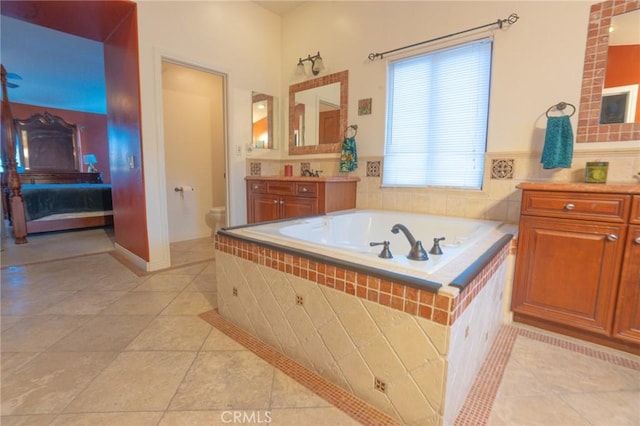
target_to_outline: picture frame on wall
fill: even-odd
[[[600,124],[633,123],[635,120],[638,90],[638,84],[633,85],[621,86],[616,87],[604,88],[602,92],[602,96],[600,120]]]

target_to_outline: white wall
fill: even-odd
[[[140,65],[143,154],[150,256],[149,269],[157,269],[169,266],[169,244],[165,190],[166,186],[164,166],[165,162],[162,135],[162,110],[161,59],[164,57],[226,74],[228,78],[227,105],[227,136],[231,146],[240,145],[243,149],[241,155],[237,156],[234,149],[227,154],[229,191],[228,213],[232,225],[246,222],[246,204],[244,192],[245,158],[244,148],[251,140],[251,92],[280,93],[280,61],[281,43],[280,18],[251,2],[226,2],[138,1],[139,59]]]
[[[382,155],[384,141],[386,82],[386,61],[399,56],[388,55],[385,59],[371,62],[367,59],[368,53],[385,51],[502,19],[515,11],[521,19],[509,29],[495,31],[494,56],[488,151],[530,150],[532,144],[540,142],[531,138],[537,122],[551,104],[564,101],[578,105],[590,2],[483,2],[479,1],[463,2],[454,1],[388,2],[314,2],[304,3],[283,19],[283,57],[284,68],[283,87],[293,82],[293,71],[298,57],[320,50],[328,73],[349,69],[349,123],[359,124],[358,140],[367,142],[359,145],[359,155]],[[357,116],[357,99],[373,98],[372,115]]]

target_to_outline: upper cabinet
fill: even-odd
[[[628,0],[621,3],[610,1],[594,4],[591,8],[583,73],[582,90],[576,142],[599,142],[636,140],[640,139],[640,123],[638,119],[638,99],[637,95],[640,78],[637,71],[640,65],[640,33],[637,29],[640,21],[640,3]],[[617,58],[621,52],[625,58],[625,66],[619,67]]]
[[[335,73],[292,85],[289,89],[289,155],[325,153],[340,153],[342,136],[347,126],[348,118],[348,71]]]

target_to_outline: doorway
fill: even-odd
[[[226,75],[163,59],[162,67],[163,118],[166,188],[169,242],[173,243],[211,237],[211,230],[205,221],[206,214],[214,207],[226,206],[225,115],[225,97]]]

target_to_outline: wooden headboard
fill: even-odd
[[[82,171],[81,166],[76,125],[67,123],[64,119],[46,112],[42,114],[35,114],[24,120],[15,119],[14,122],[20,159],[20,166],[26,171],[49,171],[78,172]]]

